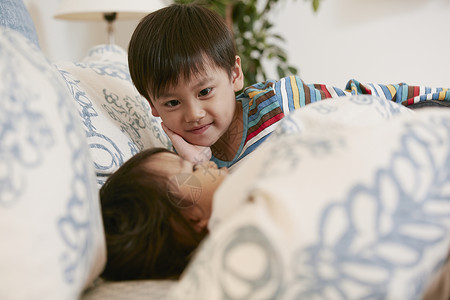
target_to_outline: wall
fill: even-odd
[[[318,13],[314,14],[309,0],[286,0],[273,15],[278,20],[274,30],[281,33],[287,40],[287,47],[290,61],[299,68],[300,75],[308,83],[324,83],[344,87],[349,79],[354,78],[364,82],[387,83],[405,82],[411,84],[450,87],[450,75],[446,73],[450,66],[450,0],[323,0]]]
[[[389,83],[405,82],[412,84],[450,87],[450,81],[446,71],[450,66],[450,41],[449,37],[450,25],[450,0],[323,0],[318,13],[312,11],[310,1],[300,0],[286,0],[280,2],[273,14],[276,25],[274,30],[284,36],[287,41],[285,47],[288,52],[291,63],[298,67],[300,76],[308,83],[322,83],[334,85],[343,88],[349,79],[354,78],[364,82]],[[41,46],[51,60],[76,60],[82,58],[91,46],[107,42],[106,22],[82,22],[55,20],[52,17],[59,0],[24,0],[37,26]],[[126,49],[137,21],[119,21],[116,25],[116,43]]]
[[[24,0],[24,1],[37,28],[38,36],[41,48],[52,61],[65,60],[75,61],[83,58],[91,47],[95,45],[108,43],[107,26],[106,22],[100,21],[91,21],[87,22],[73,21],[68,21],[52,18],[59,4],[59,0]],[[114,26],[115,32],[115,43],[120,46],[126,49],[133,31],[139,20],[128,21],[116,21]]]

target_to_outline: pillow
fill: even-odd
[[[28,11],[25,6],[22,0],[0,0],[0,26],[4,26],[19,32],[27,38],[37,46],[39,47],[38,39],[36,29]]]
[[[0,114],[0,299],[78,299],[83,289],[101,272],[106,260],[105,245],[95,175],[85,137],[70,94],[58,71],[54,68],[33,43],[15,31],[1,27],[0,32],[0,97],[2,105]]]
[[[162,129],[160,123],[160,119],[152,117],[150,105],[138,92],[132,83],[127,64],[127,54],[120,46],[110,45],[100,45],[90,49],[88,56],[80,63],[62,62],[55,63],[75,99],[77,108],[85,129],[97,176],[98,184],[103,184],[108,176],[132,156],[143,149],[154,147],[161,147],[172,149],[170,141]]]

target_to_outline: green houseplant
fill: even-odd
[[[190,3],[194,2],[204,4],[221,15],[232,30],[235,36],[238,53],[243,59],[242,64],[243,71],[245,75],[245,86],[261,81],[267,78],[265,68],[261,62],[266,60],[275,62],[277,74],[280,78],[292,74],[297,74],[297,68],[289,64],[287,53],[281,46],[285,41],[283,37],[276,33],[272,32],[273,27],[273,23],[268,14],[271,10],[281,0],[192,0],[174,0],[175,3]],[[306,0],[311,1],[313,10],[317,11],[321,0]]]

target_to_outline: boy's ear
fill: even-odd
[[[151,109],[151,112],[154,117],[160,117],[159,113],[158,112],[154,106],[151,101],[149,101]]]
[[[234,92],[237,92],[243,89],[244,81],[244,76],[242,70],[241,64],[241,60],[239,56],[236,56],[236,59],[235,64],[232,70],[232,81],[234,88]]]

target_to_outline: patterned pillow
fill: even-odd
[[[77,299],[85,286],[98,276],[105,262],[105,246],[94,171],[83,130],[74,109],[73,100],[59,74],[34,44],[15,31],[0,27],[0,98],[2,102],[0,115],[0,299]]]
[[[171,143],[161,127],[159,118],[154,118],[151,114],[151,109],[148,103],[138,92],[132,83],[129,73],[127,62],[127,53],[120,47],[113,45],[101,45],[93,48],[82,62],[77,63],[67,62],[56,63],[57,67],[65,80],[76,101],[77,107],[85,129],[97,174],[98,184],[103,184],[107,177],[132,156],[143,149],[153,147],[163,147],[171,149]]]
[[[19,32],[39,47],[38,39],[36,29],[28,11],[27,10],[22,0],[0,0],[0,26],[4,26]]]

